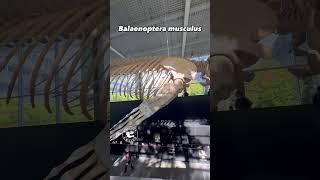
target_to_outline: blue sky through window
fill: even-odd
[[[209,55],[203,55],[201,56],[197,56],[189,58],[192,60],[199,61],[206,61],[208,59]]]

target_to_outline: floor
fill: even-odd
[[[171,179],[178,180],[210,180],[210,126],[203,120],[196,121],[191,119],[189,120],[184,120],[183,125],[184,129],[183,134],[178,134],[181,138],[180,144],[160,146],[153,143],[144,143],[140,142],[135,145],[115,144],[111,144],[111,149],[113,150],[112,157],[113,166],[111,170],[111,180],[125,180],[130,179],[134,180],[139,179],[144,180],[144,178],[151,178],[154,180],[166,179],[167,180]],[[134,155],[138,154],[138,156],[133,156],[132,162],[134,169],[128,168],[128,172],[124,174],[124,170],[126,162],[123,158],[123,149],[127,149]]]
[[[121,176],[130,177],[132,180],[134,177],[145,178],[150,178],[182,180],[186,180],[199,179],[203,180],[210,179],[210,161],[203,159],[189,159],[189,162],[183,161],[183,158],[174,157],[163,159],[164,158],[159,158],[152,156],[147,156],[141,155],[138,157],[134,157],[132,163],[134,167],[133,171],[129,166],[128,168],[128,172],[124,173],[125,162],[121,156],[113,156],[113,167],[111,170],[111,176],[115,176],[115,178]]]

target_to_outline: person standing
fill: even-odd
[[[131,169],[134,170],[134,168],[132,164],[132,159],[131,154],[127,149],[124,156],[126,164],[125,165],[124,173],[126,173],[129,165],[130,165]]]

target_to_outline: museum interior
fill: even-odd
[[[0,179],[65,180],[109,180],[195,180],[222,179],[246,180],[269,179],[311,179],[318,174],[320,126],[319,119],[320,85],[320,3],[314,0],[214,0],[54,0],[5,0],[0,3]]]

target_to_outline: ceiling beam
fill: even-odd
[[[125,56],[111,46],[110,45],[110,50],[117,54],[118,55],[122,58],[125,58]]]
[[[165,46],[162,47],[154,49],[150,49],[145,51],[136,53],[134,54],[130,54],[130,56],[145,56],[156,53],[163,52],[167,51],[167,47]],[[200,40],[187,43],[186,46],[188,46],[196,44],[210,43],[210,39],[208,38],[209,39],[204,39]],[[177,48],[181,49],[182,45],[183,44],[179,43],[169,47],[172,50],[177,49]]]
[[[184,27],[187,27],[189,22],[190,12],[191,0],[186,0],[185,8],[184,21]],[[183,32],[182,35],[183,36],[182,39],[182,52],[181,56],[184,57],[185,52],[185,48],[187,36],[187,32]]]
[[[132,26],[151,26],[156,24],[164,23],[164,18],[165,17],[161,16],[148,21],[141,23],[129,25]],[[190,14],[203,11],[209,9],[210,9],[210,2],[206,3],[203,3],[194,7],[190,8]],[[183,17],[185,13],[183,12],[185,11],[176,11],[178,12],[171,13],[166,16],[166,21],[168,22],[174,20],[175,20],[180,17]],[[113,31],[112,33],[111,31],[111,39],[112,39],[127,33],[128,32],[117,32]],[[114,28],[110,30],[118,30],[118,27],[112,27],[110,28]],[[111,11],[111,16],[113,15]]]

